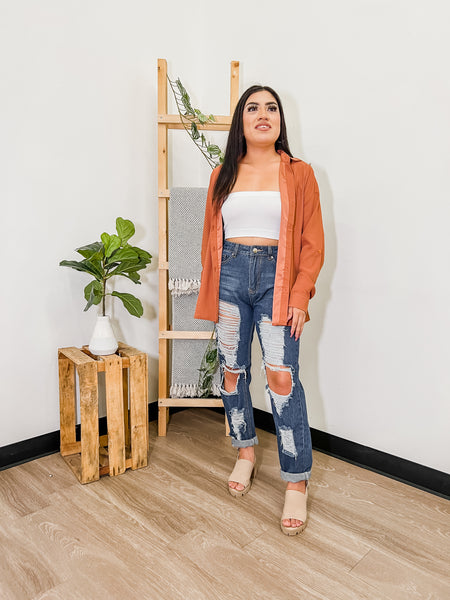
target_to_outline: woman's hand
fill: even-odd
[[[289,306],[288,311],[288,325],[291,320],[291,332],[290,336],[295,335],[295,340],[297,341],[302,333],[306,318],[306,312],[301,309],[295,307]]]

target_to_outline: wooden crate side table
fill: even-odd
[[[148,465],[148,359],[147,354],[120,342],[116,354],[93,358],[85,345],[82,349],[74,347],[58,349],[60,411],[60,453],[82,484],[98,480],[102,474],[113,476],[123,473],[127,468],[138,469]],[[106,405],[108,433],[104,436],[99,436],[98,401],[98,372],[105,372]],[[81,441],[76,441],[76,373],[79,380],[81,434]]]

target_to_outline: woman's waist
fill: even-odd
[[[223,251],[230,252],[233,254],[262,255],[276,256],[278,249],[278,240],[271,240],[267,238],[232,238],[224,241],[223,246]]]

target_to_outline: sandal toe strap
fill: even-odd
[[[252,473],[254,467],[254,463],[252,461],[244,459],[238,459],[232,472],[229,477],[228,481],[239,483],[245,486],[249,484]]]
[[[287,519],[295,519],[306,523],[307,513],[307,489],[305,494],[295,490],[286,490],[285,495],[285,502],[282,516],[282,520]]]

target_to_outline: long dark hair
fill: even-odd
[[[274,97],[278,105],[280,116],[280,133],[278,138],[275,143],[275,150],[282,150],[292,157],[288,142],[286,126],[282,104],[279,96],[270,86],[253,85],[244,92],[237,103],[233,116],[228,137],[224,160],[215,184],[213,194],[213,206],[217,209],[221,208],[225,199],[232,189],[237,179],[238,167],[238,162],[247,153],[247,147],[243,127],[243,114],[245,105],[249,97],[256,92],[267,91]]]

